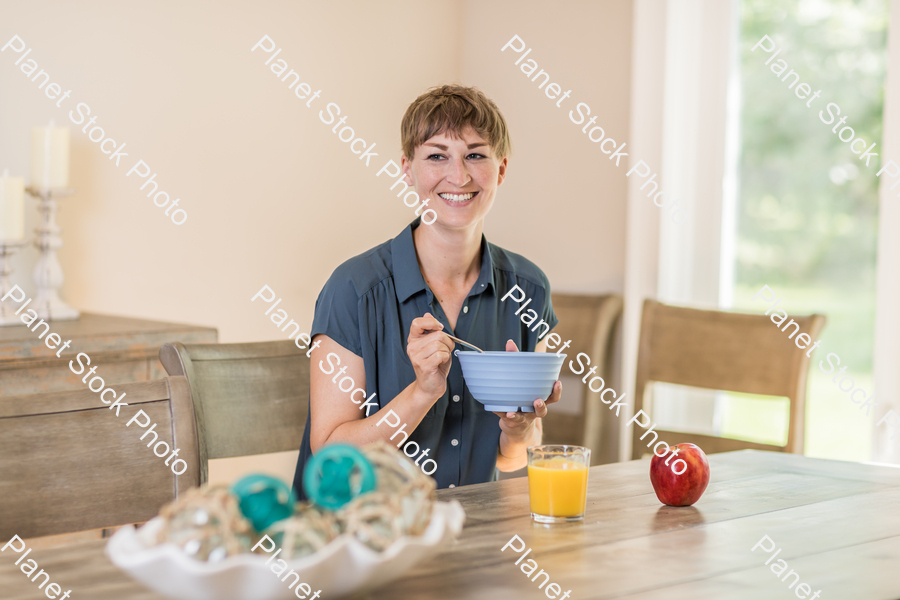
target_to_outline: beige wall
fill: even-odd
[[[568,116],[580,101],[587,103],[607,135],[621,143],[628,141],[632,5],[630,1],[585,2],[480,2],[472,0],[467,2],[462,49],[462,81],[482,88],[501,108],[510,125],[514,148],[508,179],[486,225],[486,235],[495,243],[526,255],[546,272],[555,291],[592,293],[624,290],[625,209],[627,157],[616,167]],[[538,86],[544,76],[534,83],[519,69],[530,58],[566,91],[573,93],[558,106]],[[516,34],[533,49],[517,67],[514,63],[522,54],[499,50]]]
[[[20,72],[9,49],[0,55],[0,167],[28,177],[30,129],[53,118],[72,127],[71,182],[78,194],[64,201],[60,220],[65,244],[59,256],[67,278],[63,297],[82,310],[215,326],[222,342],[280,339],[280,333],[249,298],[266,283],[284,299],[281,305],[296,321],[310,323],[318,291],[338,263],[396,235],[413,215],[375,174],[387,158],[399,159],[399,121],[410,100],[430,86],[453,80],[479,86],[498,103],[510,123],[515,149],[509,174],[485,230],[490,240],[531,258],[546,271],[556,291],[622,292],[624,274],[626,166],[616,169],[568,118],[567,109],[584,100],[615,140],[628,141],[631,2],[440,2],[158,2],[142,4],[106,1],[25,3],[2,0],[1,46],[16,33],[33,49],[30,56],[73,96],[58,108]],[[530,55],[572,94],[559,110],[513,64],[515,58],[499,49],[515,33],[535,49]],[[264,65],[267,55],[249,50],[265,33],[275,40],[289,66],[323,95],[308,110]],[[128,158],[116,169],[67,117],[77,102],[86,102],[111,137],[127,144]],[[163,190],[180,198],[190,218],[177,228],[138,189],[142,182],[124,174],[138,158],[151,165]],[[359,135],[375,146],[379,155],[367,169],[317,116],[329,101],[337,103]],[[28,247],[16,260],[15,280],[29,291],[36,250]],[[33,203],[28,203],[26,229],[31,231],[38,220]],[[289,457],[276,470],[288,477],[293,466]]]

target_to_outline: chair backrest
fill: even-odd
[[[188,383],[182,376],[152,381],[114,385],[115,393],[129,406],[120,408],[120,416],[99,401],[98,394],[88,389],[0,397],[0,539],[9,539],[14,535],[29,538],[97,529],[147,521],[156,515],[162,506],[190,487],[199,486],[199,459]],[[184,460],[188,468],[180,475],[175,475],[170,466],[149,447],[140,438],[151,426],[140,428],[143,419],[125,424],[142,409],[156,425],[154,447],[161,439],[172,450],[179,448],[178,459]]]
[[[160,360],[169,374],[186,376],[190,386],[197,428],[202,482],[208,481],[208,460],[215,459],[296,450],[300,448],[308,411],[310,359],[306,357],[307,350],[300,350],[292,340],[233,344],[164,344],[160,350]]]
[[[685,308],[666,305],[649,299],[643,305],[635,391],[635,414],[644,407],[644,392],[649,382],[663,382],[708,389],[787,397],[790,403],[787,445],[782,446],[697,434],[656,429],[660,439],[672,445],[685,442],[695,443],[708,453],[745,449],[754,449],[803,453],[806,383],[810,358],[795,342],[800,333],[807,333],[815,342],[826,321],[824,315],[794,316],[788,318],[799,324],[799,332],[792,326],[789,331],[783,331],[767,316]],[[639,458],[649,450],[639,437],[647,432],[635,423],[632,438],[632,458]]]
[[[608,377],[611,373],[609,359],[612,355],[611,349],[614,325],[622,310],[622,297],[616,294],[596,295],[581,295],[552,293],[552,301],[554,310],[560,322],[554,331],[565,341],[571,340],[573,344],[564,351],[573,360],[581,351],[591,357],[591,365],[600,365],[596,375],[602,377],[608,383]],[[605,406],[600,402],[599,395],[588,392],[585,385],[575,389],[565,389],[563,394],[580,394],[580,411],[576,414],[566,413],[550,409],[548,416],[543,419],[544,444],[563,444],[582,445],[592,449],[592,463],[608,462],[616,459],[611,454],[608,461],[603,461],[600,450],[602,437],[603,418]]]

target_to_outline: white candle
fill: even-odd
[[[7,169],[0,178],[0,242],[22,240],[24,236],[24,180],[20,177],[9,177]]]
[[[69,178],[69,129],[63,127],[55,128],[52,120],[48,127],[33,127],[32,141],[31,186],[41,189],[68,187]]]

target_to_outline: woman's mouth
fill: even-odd
[[[447,193],[440,193],[438,194],[445,202],[448,206],[455,207],[461,207],[470,203],[479,192],[469,192],[461,194]]]

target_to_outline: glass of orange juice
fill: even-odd
[[[560,445],[543,445],[528,448],[528,475],[530,506],[533,520],[540,523],[560,523],[576,521],[583,519],[586,503],[586,496],[591,453],[590,449],[578,446]]]

